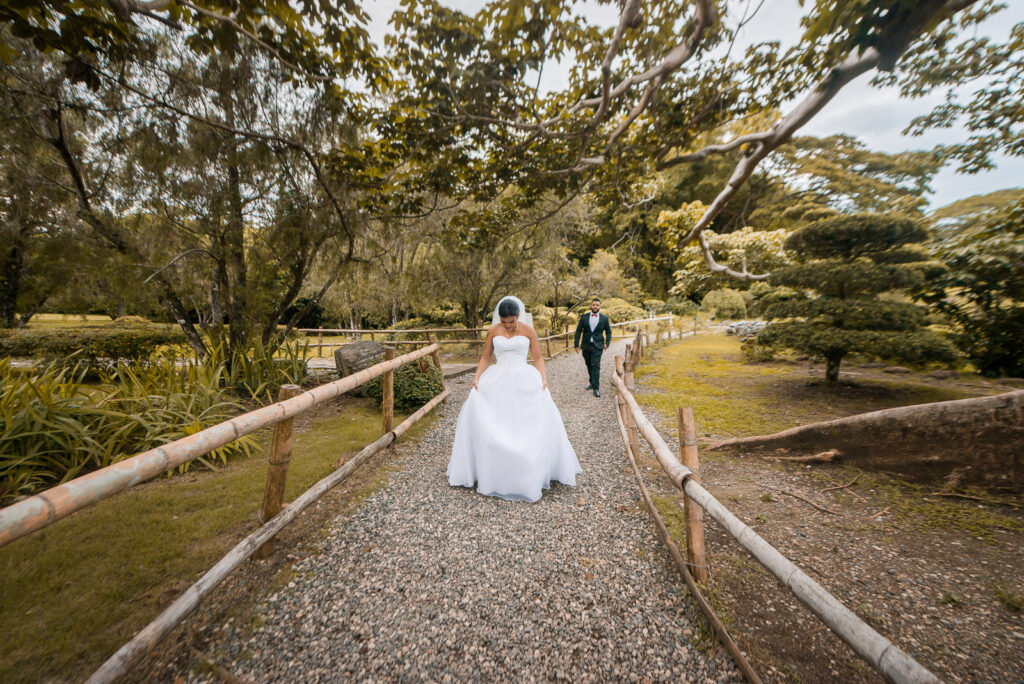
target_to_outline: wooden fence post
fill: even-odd
[[[442,379],[443,377],[443,371],[440,354],[440,346],[437,350],[431,353],[431,357],[434,363],[438,370],[442,372]],[[434,334],[428,334],[428,340],[430,344],[438,344],[437,336]]]
[[[318,357],[323,359],[323,327],[320,325],[318,335]]]
[[[546,336],[545,344],[546,342],[546,351],[547,359],[550,360],[551,358],[551,344],[550,340],[551,332],[550,328],[547,328],[545,338]]]
[[[382,411],[383,409],[382,424],[382,434],[386,434],[392,431],[393,427],[394,393],[394,370],[389,370],[382,376],[383,382]],[[385,361],[389,361],[395,359],[395,349],[390,347],[385,349]]]
[[[696,313],[695,312],[693,319],[693,333],[694,337],[697,333],[698,325],[698,318]]]
[[[625,419],[630,447],[639,467],[640,451],[640,446],[638,432],[638,427],[635,418],[626,405],[625,399],[619,394],[618,400]]]
[[[705,551],[703,517],[703,508],[691,500],[688,495],[684,497],[684,514],[686,523],[687,561],[696,580],[703,584],[707,584],[709,576]],[[700,485],[699,463],[695,422],[692,407],[677,407],[677,422],[681,462],[693,472],[692,479]]]
[[[264,498],[260,513],[260,520],[264,523],[276,516],[282,508],[287,475],[292,449],[293,418],[287,418],[274,426],[268,458],[268,467]],[[298,385],[287,384],[280,387],[277,402],[285,401],[303,392]],[[257,557],[263,559],[272,557],[275,547],[275,539],[271,537],[257,552]]]
[[[570,345],[569,344],[569,328],[567,324],[565,327],[565,349],[568,350]]]

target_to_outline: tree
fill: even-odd
[[[1024,199],[1000,211],[984,214],[981,220],[954,231],[941,232],[932,248],[947,268],[933,277],[919,295],[921,299],[949,316],[958,328],[954,338],[961,351],[986,375],[1024,377]]]
[[[899,291],[922,286],[929,266],[927,254],[919,244],[927,238],[927,232],[917,223],[902,217],[873,214],[855,214],[822,219],[796,231],[786,241],[786,247],[798,256],[799,263],[776,270],[770,280],[773,284],[814,291],[818,296],[811,299],[781,301],[768,307],[766,317],[776,320],[759,334],[758,343],[784,346],[825,359],[826,381],[833,384],[838,380],[841,361],[848,353],[855,352],[869,356],[915,363],[930,361],[951,361],[956,357],[952,345],[933,331],[923,328],[923,312],[918,306],[897,297]]]
[[[717,262],[703,234],[756,173],[761,162],[783,147],[851,81],[873,71],[913,80],[926,74],[930,84],[952,85],[942,69],[950,65],[949,43],[1001,8],[993,3],[970,0],[874,0],[852,3],[828,0],[811,4],[801,23],[805,30],[801,42],[784,54],[774,42],[753,46],[740,59],[724,48],[713,58],[711,50],[731,40],[737,27],[726,20],[728,3],[702,0],[691,3],[624,1],[618,24],[607,31],[591,25],[566,2],[523,3],[516,0],[495,0],[470,17],[428,0],[409,3],[394,16],[393,60],[409,78],[396,101],[429,114],[438,129],[459,131],[439,159],[445,165],[453,158],[470,160],[469,169],[459,177],[464,192],[498,192],[506,183],[515,183],[526,192],[576,193],[586,188],[604,206],[639,202],[636,192],[657,171],[739,152],[732,172],[689,232],[678,237],[677,250],[696,240],[709,269],[742,280],[763,280],[768,276],[736,270]],[[537,76],[549,58],[574,63],[568,88],[543,95]],[[798,104],[759,126],[759,117],[794,99]],[[737,134],[724,125],[750,119],[751,129]],[[482,184],[469,181],[470,177],[487,178]]]
[[[571,290],[576,295],[575,299],[582,303],[591,298],[616,298],[637,306],[643,297],[644,293],[637,280],[623,273],[616,253],[609,250],[598,250],[593,255],[585,270],[571,283]]]

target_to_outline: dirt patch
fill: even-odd
[[[758,434],[762,425],[782,429],[803,423],[888,407],[911,396],[915,403],[1005,392],[1008,386],[973,378],[887,377],[872,367],[843,373],[857,385],[836,391],[815,382],[816,370],[801,362],[746,367],[727,357],[734,350],[724,341],[692,342],[706,360],[677,346],[661,349],[638,377],[638,400],[673,447],[676,429],[666,410],[679,405],[694,405],[701,442],[701,470],[704,486],[735,514],[859,616],[942,679],[955,682],[1017,682],[1024,671],[1024,518],[1019,499],[968,491],[978,499],[940,497],[934,487],[916,485],[885,473],[862,471],[845,464],[786,464],[734,451],[706,452],[703,447],[723,436]],[[724,529],[705,516],[710,601],[756,669],[766,682],[881,682],[882,678],[744,550]],[[682,499],[645,447],[641,469],[655,493],[681,507]],[[829,513],[784,492],[801,496]],[[726,354],[703,350],[719,346]]]

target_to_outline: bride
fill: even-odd
[[[514,297],[504,297],[496,307],[473,382],[473,387],[460,412],[447,473],[450,485],[472,487],[475,483],[479,493],[511,500],[537,501],[553,479],[573,487],[581,468],[566,434],[563,422],[548,390],[545,368],[537,335],[531,325],[533,316],[526,313],[521,301]],[[528,350],[532,355],[537,368],[529,366],[526,360]],[[496,365],[488,367],[492,350],[496,358]]]

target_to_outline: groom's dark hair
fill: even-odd
[[[596,301],[596,302],[601,303],[601,301],[600,299],[595,297],[595,298],[592,299],[592,303]]]
[[[507,299],[500,302],[498,309],[499,317],[517,316],[520,314],[518,304],[513,300]]]

